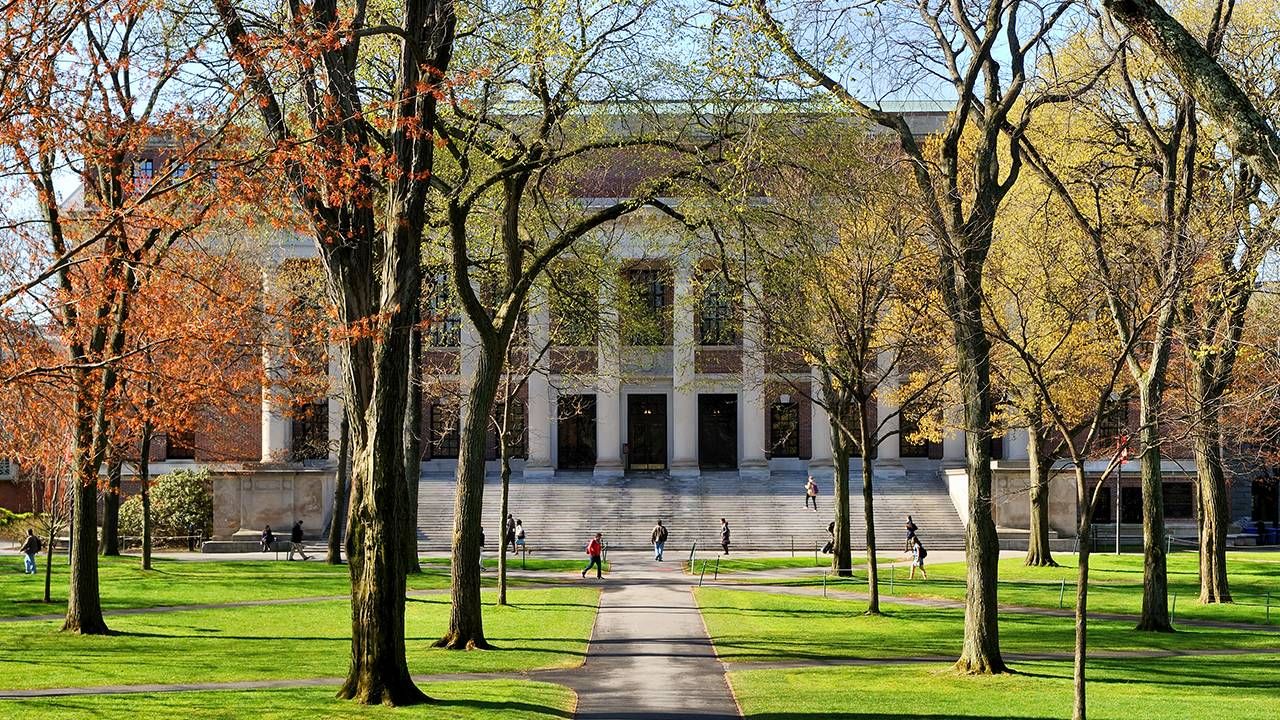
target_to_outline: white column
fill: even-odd
[[[549,312],[547,292],[542,287],[535,287],[529,299],[529,352],[530,372],[527,382],[526,424],[528,436],[528,453],[524,473],[524,477],[549,477],[555,474],[551,461],[551,429],[554,421],[547,370],[547,347],[550,341],[549,328]]]
[[[284,382],[287,371],[285,364],[286,346],[289,341],[288,329],[280,324],[269,330],[262,354],[265,381],[262,388],[261,407],[261,462],[284,462],[289,460],[292,452],[292,420],[288,413],[288,391]],[[276,266],[270,263],[263,271],[263,281],[264,293],[269,294],[276,290],[275,276]],[[284,318],[277,318],[276,323],[284,323]]]
[[[809,462],[809,470],[812,475],[830,474],[834,469],[829,419],[826,409],[821,405],[822,391],[821,376],[815,368],[812,372],[810,395],[813,399],[811,406],[811,458]]]
[[[948,408],[945,414],[946,424],[946,431],[943,442],[943,467],[962,467],[966,465],[966,434],[964,429],[963,410],[959,407]]]
[[[892,352],[885,351],[880,353],[877,359],[879,370],[883,376],[877,394],[877,416],[876,420],[882,440],[877,449],[876,467],[883,473],[891,474],[901,471],[900,450],[901,446],[899,406],[897,400],[894,396],[899,386],[899,379],[894,368],[894,358]]]
[[[1006,433],[1003,440],[1004,453],[1006,460],[1025,462],[1029,460],[1028,442],[1029,438],[1029,431],[1025,428],[1013,428]]]
[[[340,440],[343,409],[343,383],[341,371],[340,345],[331,343],[328,347],[328,361],[329,392],[327,400],[327,404],[329,460],[336,462],[338,455],[338,447]]]
[[[769,471],[765,452],[768,444],[765,399],[765,360],[763,328],[753,303],[751,291],[744,291],[743,298],[742,368],[741,449],[740,475],[747,477],[767,477]]]
[[[621,455],[621,372],[618,312],[616,305],[616,290],[607,279],[600,290],[600,326],[597,351],[596,444],[597,457],[594,472],[595,477],[609,477],[620,476],[623,471]]]
[[[678,477],[696,477],[700,474],[697,441],[697,394],[695,384],[695,370],[694,299],[690,296],[691,270],[686,262],[677,262],[674,275],[673,339],[673,386],[671,419],[673,431],[671,474]]]

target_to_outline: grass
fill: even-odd
[[[725,662],[806,661],[840,658],[958,657],[963,639],[963,610],[883,604],[884,617],[862,616],[862,602],[702,587],[695,594],[718,654]],[[1089,641],[1090,652],[1240,648],[1280,650],[1280,632],[1196,628],[1170,634],[1135,632],[1130,622],[1091,621]],[[1007,653],[1070,653],[1075,633],[1072,619],[1021,614],[1003,613],[1000,619],[1001,648]]]
[[[802,554],[794,557],[718,558],[718,574],[729,574],[787,569],[826,569],[831,567],[831,555],[819,555],[816,562],[812,555]],[[716,565],[717,558],[697,558],[691,567],[686,560],[684,564],[687,573],[697,574],[701,571],[705,560],[708,574]],[[880,555],[877,563],[883,565],[902,560],[898,556]],[[866,566],[866,557],[855,556],[852,561],[854,566]]]
[[[584,554],[583,560],[571,559],[541,558],[526,558],[523,565],[521,559],[518,555],[507,555],[508,570],[548,572],[560,572],[581,571],[586,565],[587,560]],[[423,558],[421,562],[426,567],[449,566],[450,558],[439,558]],[[498,558],[487,556],[483,558],[483,563],[486,569],[496,569],[498,565]],[[604,566],[606,572],[610,571],[610,563],[605,561]]]
[[[351,616],[346,601],[327,601],[292,605],[152,613],[107,618],[115,636],[82,636],[59,634],[57,621],[25,621],[0,624],[0,647],[19,649],[0,654],[0,688],[19,689],[50,687],[261,679],[339,677],[345,673],[350,646]],[[447,651],[430,647],[447,629],[449,606],[448,596],[410,597],[406,610],[407,654],[412,673],[494,672],[578,666],[584,658],[600,593],[595,588],[551,588],[514,590],[509,608],[492,606],[493,592],[486,591],[484,617],[486,638],[500,649],[492,651]]]
[[[572,691],[560,685],[521,681],[476,681],[422,684],[421,688],[436,701],[427,705],[395,709],[378,706],[360,706],[334,699],[334,688],[315,688],[280,690],[193,692],[72,697],[0,702],[0,715],[7,717],[36,717],[52,720],[92,717],[106,719],[132,720],[136,718],[188,718],[194,720],[233,720],[250,717],[260,720],[295,720],[299,718],[337,719],[342,718],[378,719],[383,718],[446,718],[466,720],[500,717],[512,720],[543,720],[571,718],[576,698]]]
[[[1018,674],[990,677],[958,676],[945,664],[740,671],[729,673],[729,680],[746,718],[756,720],[882,720],[984,718],[1023,720],[1070,717],[1073,697],[1070,662],[1026,662],[1017,664]],[[1208,657],[1112,661],[1090,660],[1088,672],[1088,708],[1090,720],[1131,720],[1135,718],[1170,717],[1221,720],[1273,716],[1280,697],[1280,655],[1240,657]]]
[[[1248,623],[1265,623],[1267,616],[1266,594],[1271,593],[1271,623],[1280,625],[1280,553],[1230,553],[1228,559],[1230,587],[1236,602],[1229,604],[1199,605],[1198,556],[1193,552],[1175,552],[1168,556],[1169,596],[1176,595],[1175,619],[1193,619]],[[1001,604],[1034,607],[1058,608],[1060,595],[1063,608],[1074,608],[1076,569],[1076,556],[1070,553],[1055,554],[1059,567],[1026,567],[1019,558],[1001,560],[999,598]],[[1136,615],[1141,611],[1142,555],[1095,554],[1091,557],[1089,607],[1092,612]],[[907,565],[903,563],[894,570],[893,594],[903,596],[963,600],[965,593],[965,566],[962,562],[928,566],[929,580],[906,581]],[[865,573],[856,572],[853,580],[827,580],[859,591],[865,590]],[[822,577],[779,580],[774,584],[793,585],[821,585]],[[882,593],[889,594],[889,573],[881,570]]]
[[[103,606],[106,610],[261,600],[350,595],[350,583],[347,565],[332,566],[320,561],[202,561],[154,559],[152,571],[141,571],[137,557],[99,558],[99,574]],[[21,617],[62,613],[65,608],[68,580],[65,554],[54,557],[51,587],[52,603],[43,603],[43,558],[40,565],[41,572],[34,576],[22,575],[20,558],[0,573],[0,617]],[[448,558],[423,558],[424,573],[408,576],[408,589],[413,590],[444,590],[449,587]],[[551,572],[580,568],[582,564],[575,561],[540,559],[529,561],[527,569]],[[481,582],[491,586],[496,584],[496,575],[485,575]],[[496,568],[496,558],[486,565]],[[517,562],[510,569],[520,568]]]

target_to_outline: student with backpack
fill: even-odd
[[[32,530],[28,527],[28,532],[23,544],[20,549],[24,557],[24,574],[36,574],[37,568],[35,558],[42,548],[42,544],[39,538],[34,535]]]
[[[807,510],[812,503],[813,512],[817,512],[818,485],[812,475],[809,475],[805,484],[805,505]]]
[[[661,562],[663,559],[664,546],[668,536],[668,532],[667,528],[663,526],[662,521],[659,519],[651,534],[651,542],[654,546],[655,560]]]
[[[923,579],[927,581],[927,571],[925,570],[924,561],[927,556],[927,551],[921,543],[918,537],[913,536],[911,548],[912,562],[911,571],[909,579],[914,579],[916,569],[919,568]]]
[[[582,577],[585,578],[588,571],[594,566],[596,569],[597,579],[602,579],[602,553],[603,549],[602,538],[602,533],[597,532],[589,542],[586,548],[586,552],[589,557],[589,564],[582,572]]]

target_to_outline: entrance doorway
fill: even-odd
[[[698,400],[698,439],[699,467],[707,469],[733,469],[737,467],[737,396],[733,394],[700,394]]]
[[[596,396],[591,394],[561,395],[558,400],[557,451],[557,465],[559,469],[574,470],[592,470],[596,462]]]
[[[662,394],[632,394],[628,396],[628,420],[627,435],[628,439],[627,470],[664,470],[667,466],[667,419],[666,396]]]

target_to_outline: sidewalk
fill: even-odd
[[[577,669],[538,677],[567,685],[580,694],[576,717],[580,720],[674,720],[685,718],[724,720],[741,717],[691,592],[689,578],[682,574],[679,561],[669,559],[665,563],[629,561],[619,570],[606,576],[602,598],[584,667]]]

